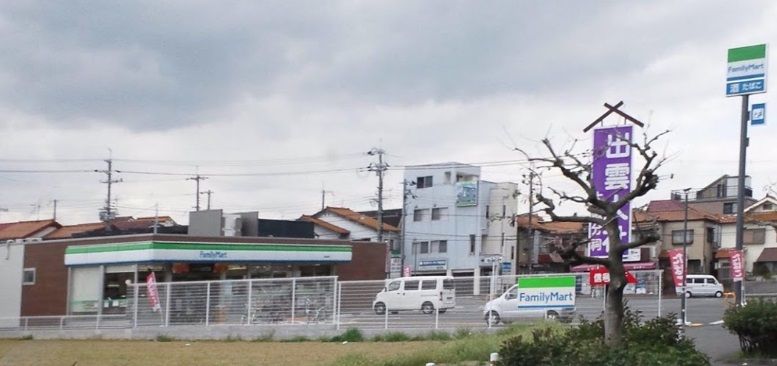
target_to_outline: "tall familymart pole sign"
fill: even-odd
[[[733,96],[760,93],[766,92],[767,57],[766,48],[766,44],[755,45],[728,49],[728,57],[726,91],[726,96]]]

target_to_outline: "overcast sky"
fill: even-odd
[[[204,174],[201,190],[213,190],[212,207],[233,211],[259,210],[260,217],[293,219],[320,209],[322,187],[328,204],[370,210],[378,179],[364,169],[374,158],[364,153],[381,145],[392,168],[386,177],[387,208],[401,207],[402,165],[455,161],[467,163],[522,160],[513,147],[539,152],[538,141],[546,136],[563,145],[576,138],[586,147],[592,141],[581,129],[605,111],[601,104],[625,101],[623,110],[650,125],[648,133],[673,130],[657,147],[672,158],[662,169],[660,188],[635,204],[669,197],[669,190],[703,186],[724,174],[737,175],[740,98],[724,97],[727,48],[769,42],[777,38],[777,3],[770,1],[642,1],[616,2],[542,1],[85,1],[47,2],[7,1],[0,3],[0,170],[33,170],[37,173],[0,173],[0,222],[52,217],[53,199],[58,201],[58,220],[63,223],[95,222],[106,195],[105,175],[89,171],[105,168],[110,148],[121,183],[112,186],[120,215],[151,216],[157,203],[160,212],[186,224],[195,200],[195,184],[185,175]],[[769,114],[766,126],[752,128],[748,167],[756,197],[764,196],[767,186],[777,182],[774,153],[776,114]],[[483,180],[520,181],[525,163],[485,166]],[[547,176],[545,185],[562,184],[558,177]],[[769,93],[751,97],[752,101],[766,101]],[[777,91],[773,76],[768,88]]]

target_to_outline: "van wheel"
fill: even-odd
[[[486,313],[485,319],[486,323],[488,326],[492,326],[496,325],[500,322],[500,318],[499,314],[495,311],[491,310],[487,315]]]
[[[380,302],[379,302],[375,304],[374,309],[375,313],[378,315],[384,315],[386,311],[386,307],[384,303]]]
[[[692,297],[692,293],[689,291],[685,293],[685,297],[687,298],[691,298]]]
[[[556,311],[551,310],[547,312],[546,319],[554,321],[558,319],[559,315],[558,314]]]
[[[430,314],[434,312],[434,305],[430,302],[426,302],[422,304],[421,311],[425,314]]]
[[[719,291],[715,293],[715,297],[717,298],[721,298],[723,295],[723,293]]]

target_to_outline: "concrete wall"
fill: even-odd
[[[19,317],[21,314],[21,298],[24,262],[24,245],[15,243],[11,244],[4,243],[0,245],[0,278],[2,278],[0,284],[0,318],[6,318]],[[4,323],[0,319],[0,326]]]
[[[489,196],[488,200],[489,210],[489,216],[486,221],[486,225],[488,229],[487,239],[483,246],[483,254],[500,254],[505,262],[515,262],[511,257],[516,244],[516,227],[510,225],[517,212],[517,200],[514,193],[518,190],[518,184],[507,182],[496,183],[489,190]],[[516,268],[513,264],[512,268]]]

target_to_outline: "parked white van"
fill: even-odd
[[[722,284],[720,284],[714,276],[708,275],[694,275],[688,274],[686,277],[686,290],[685,297],[706,296],[722,297],[724,290]],[[678,287],[676,290],[678,294],[682,294],[682,287]]]
[[[387,311],[414,310],[420,310],[424,313],[431,314],[437,309],[442,313],[451,308],[455,307],[455,289],[453,277],[444,276],[419,276],[417,277],[406,277],[387,280],[384,289],[377,294],[373,303],[373,308],[376,314],[381,315]]]

